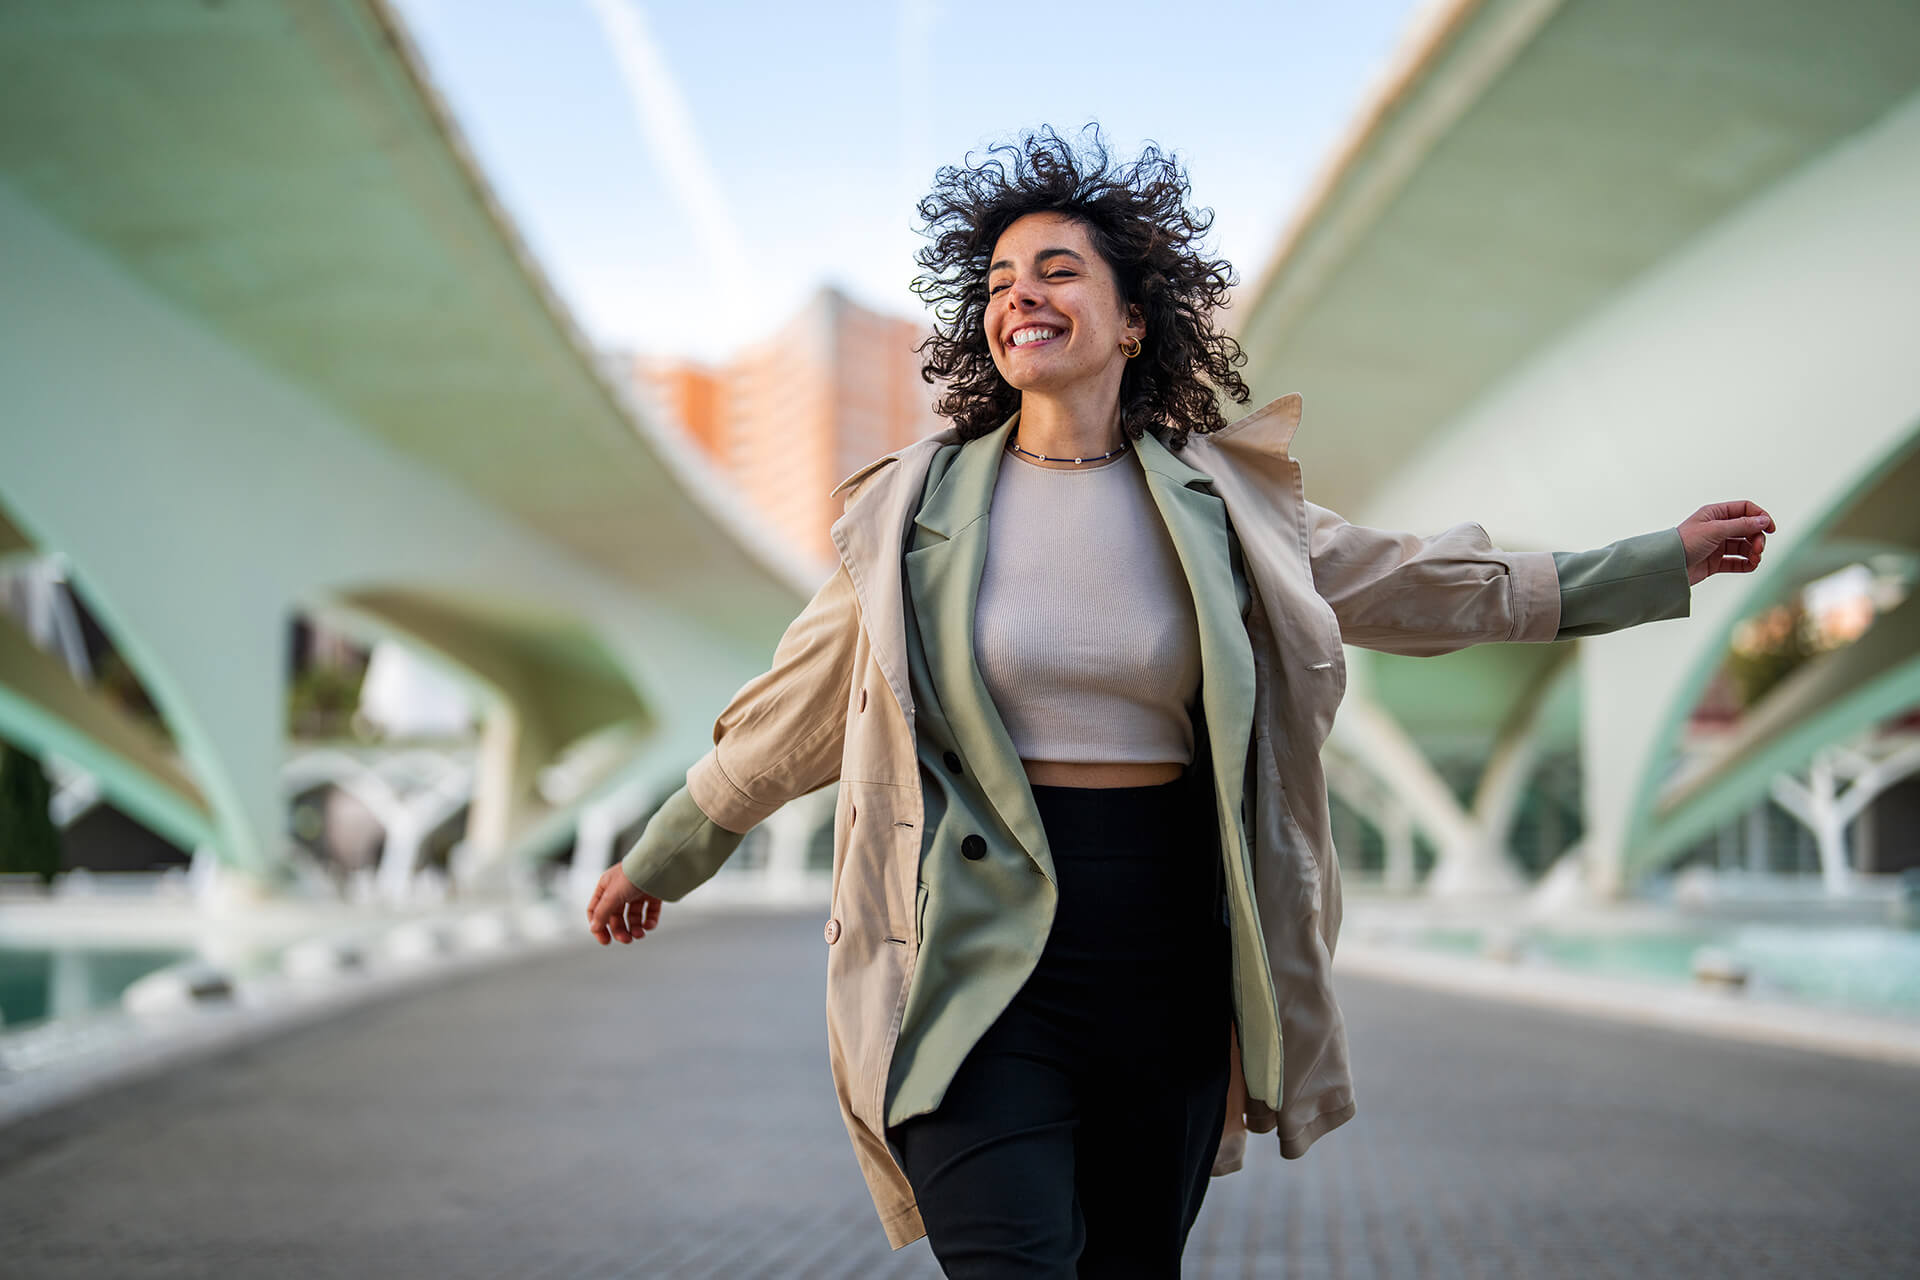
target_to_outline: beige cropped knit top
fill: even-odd
[[[1135,450],[1114,460],[1076,469],[1052,468],[1003,450],[988,522],[988,547],[974,618],[975,661],[1021,759],[1081,762],[1192,762],[1194,746],[1190,708],[1197,696],[1202,673],[1196,612],[1191,591]]]

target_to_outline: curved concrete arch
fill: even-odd
[[[1676,781],[1657,797],[1645,840],[1636,845],[1625,869],[1634,871],[1657,866],[1756,801],[1768,795],[1777,776],[1806,767],[1829,744],[1846,741],[1886,720],[1889,709],[1920,705],[1920,593],[1875,621],[1867,633],[1848,647],[1807,664],[1774,689],[1702,768]]]
[[[102,801],[111,800],[129,815],[180,847],[192,849],[212,841],[216,829],[205,797],[181,761],[169,729],[158,733],[146,722],[116,705],[75,675],[72,656],[65,661],[40,647],[43,643],[6,613],[0,613],[0,734],[38,754],[58,756],[85,772],[91,781],[82,794],[67,794],[61,827]],[[0,554],[26,563],[39,549],[0,506]],[[121,655],[137,674],[137,658]]]
[[[803,563],[746,512],[696,452],[611,381],[493,198],[393,13],[379,0],[232,7],[162,2],[149,14],[29,3],[0,10],[0,115],[59,126],[0,131],[0,381],[10,395],[0,488],[26,537],[69,558],[175,729],[187,777],[203,796],[202,834],[224,862],[271,882],[282,862],[283,654],[288,616],[378,582],[386,607],[485,671],[504,708],[476,802],[489,859],[535,847],[574,818],[536,806],[537,778],[572,741],[615,753],[601,762],[609,781],[657,744],[697,754],[715,707],[756,672],[828,566]],[[114,71],[159,41],[171,72],[129,96]],[[41,688],[38,672],[14,680],[12,694]]]
[[[1538,167],[1539,156],[1505,130],[1523,105],[1553,120],[1546,68],[1624,44],[1637,20],[1646,39],[1662,22],[1569,1],[1452,126],[1453,135],[1347,245],[1345,263],[1321,264],[1315,295],[1266,315],[1264,296],[1254,298],[1254,371],[1285,365],[1290,386],[1319,371],[1343,430],[1297,438],[1309,492],[1355,520],[1395,528],[1439,528],[1472,517],[1518,549],[1575,549],[1676,523],[1706,502],[1747,497],[1763,503],[1781,525],[1759,575],[1711,580],[1696,589],[1690,619],[1580,640],[1581,727],[1589,831],[1581,845],[1591,887],[1611,895],[1666,842],[1652,807],[1687,718],[1737,619],[1791,590],[1808,565],[1844,557],[1813,534],[1881,460],[1906,448],[1920,414],[1920,371],[1909,336],[1920,327],[1920,244],[1910,229],[1920,189],[1920,55],[1906,65],[1868,32],[1912,27],[1914,15],[1867,3],[1873,19],[1832,43],[1831,77],[1854,77],[1836,99],[1757,78],[1757,93],[1797,95],[1790,147],[1766,163],[1716,174],[1714,199],[1687,204],[1677,188],[1645,187],[1645,217],[1622,224],[1604,203],[1533,230],[1524,279],[1485,260],[1514,253],[1494,232],[1513,208],[1552,207],[1581,193],[1586,178]],[[1679,118],[1671,135],[1611,138],[1601,168],[1681,171],[1716,154],[1681,144],[1698,122]],[[1627,86],[1580,82],[1572,101],[1618,99]],[[1514,203],[1492,206],[1485,190],[1499,172]],[[1340,220],[1357,207],[1334,192],[1321,216]],[[1455,217],[1464,199],[1486,205],[1487,223]],[[1741,51],[1760,65],[1789,53],[1769,47]],[[1865,700],[1904,697],[1897,676]],[[1449,326],[1446,306],[1487,322]],[[1393,472],[1378,472],[1375,450],[1396,458]],[[1465,279],[1458,263],[1486,263],[1489,270]],[[1397,378],[1362,377],[1389,360]]]
[[[1768,795],[1776,775],[1805,767],[1826,744],[1846,740],[1885,719],[1889,709],[1920,704],[1920,591],[1872,623],[1851,645],[1811,660],[1773,690],[1711,754],[1658,789],[1648,819],[1648,832],[1628,870],[1656,866],[1742,809]],[[1792,587],[1874,554],[1920,558],[1920,513],[1911,496],[1920,490],[1920,421],[1913,423],[1904,439],[1860,467],[1858,474],[1810,524],[1799,554],[1781,566],[1781,580]]]
[[[1676,521],[1705,500],[1760,497],[1781,526],[1767,561],[1753,577],[1719,578],[1695,592],[1691,620],[1582,641],[1583,731],[1591,822],[1586,848],[1595,888],[1618,893],[1629,869],[1649,865],[1639,849],[1655,839],[1653,801],[1685,718],[1719,660],[1734,620],[1775,599],[1791,581],[1794,554],[1885,458],[1905,448],[1920,408],[1920,377],[1907,336],[1920,326],[1920,243],[1911,235],[1911,210],[1920,206],[1920,100],[1919,94],[1873,129],[1807,167],[1625,291],[1540,361],[1512,377],[1379,497],[1381,508],[1435,516],[1458,485],[1494,483],[1517,495],[1503,521],[1523,545],[1555,545],[1566,529],[1618,531],[1631,511],[1643,527]],[[1536,423],[1556,423],[1555,462],[1587,483],[1555,483],[1540,456]],[[1843,312],[1849,325],[1831,326],[1825,317]],[[1657,399],[1635,393],[1642,386],[1662,389]]]
[[[15,397],[0,490],[32,538],[67,555],[176,733],[183,758],[205,797],[223,858],[269,878],[278,859],[279,763],[284,751],[282,670],[285,628],[292,613],[369,581],[429,583],[447,599],[531,603],[547,618],[577,618],[613,655],[569,707],[591,694],[635,714],[643,704],[661,723],[684,716],[701,722],[761,661],[751,642],[713,632],[666,601],[652,603],[496,512],[419,463],[385,448],[139,287],[112,264],[44,219],[0,182],[0,230],[8,305],[0,311],[0,379]],[[627,672],[645,673],[645,695],[614,685]],[[76,457],[112,460],[92,468],[73,465]]]
[[[160,738],[146,725],[81,684],[63,664],[38,648],[12,620],[0,615],[0,734],[38,754],[55,753],[96,777],[103,798],[112,798],[125,812],[177,845],[190,849],[213,841],[215,834],[214,818],[195,780],[182,766],[172,743]]]

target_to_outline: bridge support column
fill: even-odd
[[[1439,860],[1427,883],[1429,890],[1446,897],[1512,893],[1522,888],[1522,880],[1487,827],[1464,809],[1409,736],[1384,708],[1363,693],[1357,696],[1350,692],[1332,731],[1342,752],[1352,759],[1362,761],[1436,845]]]
[[[1380,826],[1385,848],[1385,887],[1393,893],[1410,894],[1417,888],[1417,874],[1415,850],[1415,829],[1410,810],[1395,796],[1388,792],[1380,807]]]

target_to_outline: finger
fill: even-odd
[[[648,897],[645,923],[648,930],[658,927],[662,906],[662,900],[657,897]]]
[[[1742,516],[1735,518],[1715,521],[1710,524],[1708,532],[1722,544],[1747,538],[1761,532],[1771,518],[1764,516]]]
[[[587,908],[587,914],[590,921],[594,917],[595,911],[603,896],[605,889],[605,880],[603,876],[594,886]]]
[[[1703,507],[1690,519],[1715,537],[1742,536],[1763,530],[1770,532],[1777,531],[1772,516],[1754,503],[1743,501],[1715,503]]]
[[[1764,533],[1757,533],[1751,538],[1731,538],[1719,549],[1718,558],[1724,571],[1733,572],[1753,572],[1760,564],[1764,547]]]
[[[624,927],[621,921],[622,903],[611,893],[604,895],[595,913],[593,929],[597,937],[602,937],[603,943],[618,939]]]
[[[1749,500],[1744,499],[1710,504],[1700,510],[1699,517],[1711,521],[1720,521],[1758,518],[1764,527],[1772,529],[1772,517],[1763,508]]]

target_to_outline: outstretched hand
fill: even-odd
[[[617,862],[603,873],[596,885],[587,908],[590,932],[603,947],[615,939],[627,945],[658,926],[663,900],[634,886]]]
[[[1773,517],[1751,501],[1739,500],[1705,505],[1678,526],[1684,549],[1690,586],[1711,575],[1724,572],[1751,572],[1758,567],[1764,549],[1766,533],[1776,531]]]

